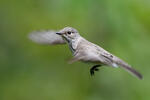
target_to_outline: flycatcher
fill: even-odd
[[[127,63],[114,55],[105,50],[99,46],[95,44],[90,42],[81,36],[77,30],[71,27],[66,27],[61,30],[56,32],[57,31],[50,31],[32,32],[29,36],[29,38],[33,41],[37,43],[44,44],[56,45],[57,44],[65,44],[67,43],[73,55],[73,58],[68,62],[72,63],[77,61],[88,62],[93,63],[94,65],[90,70],[91,75],[94,75],[94,71],[98,71],[98,67],[105,65],[110,66],[116,68],[116,67],[120,67],[124,69],[140,79],[142,79],[142,75],[134,69]]]

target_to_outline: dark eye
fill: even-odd
[[[70,30],[68,33],[67,31],[67,34],[71,34]]]

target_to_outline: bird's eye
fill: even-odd
[[[68,33],[67,31],[67,34],[71,34],[70,30]]]

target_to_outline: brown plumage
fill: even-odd
[[[71,27],[65,27],[65,28],[61,30],[55,34],[54,33],[50,33],[47,35],[48,37],[42,33],[38,33],[39,35],[33,34],[31,34],[30,39],[38,43],[40,39],[43,41],[41,43],[47,44],[51,44],[51,45],[55,43],[58,44],[62,44],[66,43],[68,44],[70,49],[72,52],[74,57],[70,60],[70,63],[72,63],[76,61],[90,62],[94,64],[96,64],[95,65],[92,69],[91,67],[91,72],[94,74],[92,71],[97,70],[97,68],[95,66],[100,65],[106,65],[114,67],[120,67],[124,69],[140,79],[142,79],[142,75],[134,69],[128,64],[119,58],[110,53],[99,46],[95,44],[90,42],[82,37],[77,30]],[[41,37],[39,36],[42,36],[42,40]],[[56,35],[57,33],[57,37]]]

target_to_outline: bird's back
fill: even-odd
[[[88,58],[85,58],[89,61],[93,62],[97,61],[96,62],[98,61],[103,64],[106,65],[108,65],[114,67],[120,67],[124,69],[133,75],[139,78],[140,79],[142,79],[142,75],[137,71],[133,68],[127,63],[121,59],[117,57],[105,50],[101,47],[95,44],[90,42],[83,38],[80,43],[79,47],[83,53],[84,52],[87,56],[86,57]]]

